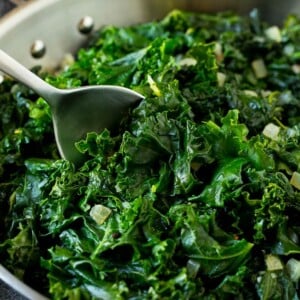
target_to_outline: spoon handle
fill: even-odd
[[[17,61],[2,50],[0,48],[0,70],[27,86],[33,90],[39,95],[43,97],[50,105],[55,103],[51,103],[51,99],[55,99],[54,95],[56,94],[57,89],[47,83],[35,74],[29,70]]]

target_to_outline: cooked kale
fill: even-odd
[[[96,33],[88,46],[78,52],[75,62],[57,75],[44,75],[49,83],[62,88],[91,84],[111,84],[125,86],[141,93],[146,97],[127,117],[116,132],[88,133],[85,139],[76,144],[77,150],[89,156],[84,164],[76,168],[69,162],[59,159],[53,135],[50,110],[46,103],[29,89],[7,78],[0,85],[0,202],[1,208],[0,253],[1,263],[28,284],[54,299],[298,299],[298,284],[300,276],[300,67],[300,18],[289,15],[281,28],[262,22],[255,10],[248,16],[239,16],[233,13],[199,14],[174,10],[160,21],[124,27],[105,26]]]

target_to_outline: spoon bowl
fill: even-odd
[[[76,150],[74,143],[85,137],[88,132],[100,132],[106,128],[112,129],[118,126],[120,122],[126,115],[130,107],[134,105],[137,101],[142,99],[141,95],[129,89],[117,86],[102,85],[104,86],[90,86],[67,90],[60,90],[53,99],[57,99],[57,104],[52,106],[52,112],[55,136],[58,148],[61,156],[75,163],[79,161],[82,155]]]
[[[86,136],[87,132],[101,132],[104,128],[112,129],[116,127],[128,112],[130,108],[144,97],[138,93],[125,87],[106,85],[80,87],[72,89],[59,89],[52,86],[30,71],[2,50],[0,48],[0,70],[24,84],[33,90],[47,101],[51,108],[55,137],[59,152],[62,157],[76,164],[80,163],[84,156],[75,148],[75,143]]]

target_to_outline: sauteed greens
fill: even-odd
[[[55,76],[46,76],[50,83],[62,88],[91,84],[114,84],[129,87],[145,95],[145,99],[135,108],[115,132],[89,133],[76,147],[89,157],[79,169],[67,161],[59,159],[54,142],[50,112],[46,103],[27,88],[8,79],[0,83],[0,176],[1,234],[0,255],[2,264],[27,283],[54,299],[299,299],[298,286],[300,272],[300,18],[289,16],[280,29],[262,22],[254,9],[246,18],[228,12],[213,15],[182,12],[175,10],[160,21],[126,27],[107,26],[98,31],[88,47],[79,51],[75,62]]]

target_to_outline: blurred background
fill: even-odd
[[[19,5],[23,4],[29,0],[0,0],[0,17],[1,17],[9,11],[14,8],[18,6]]]

